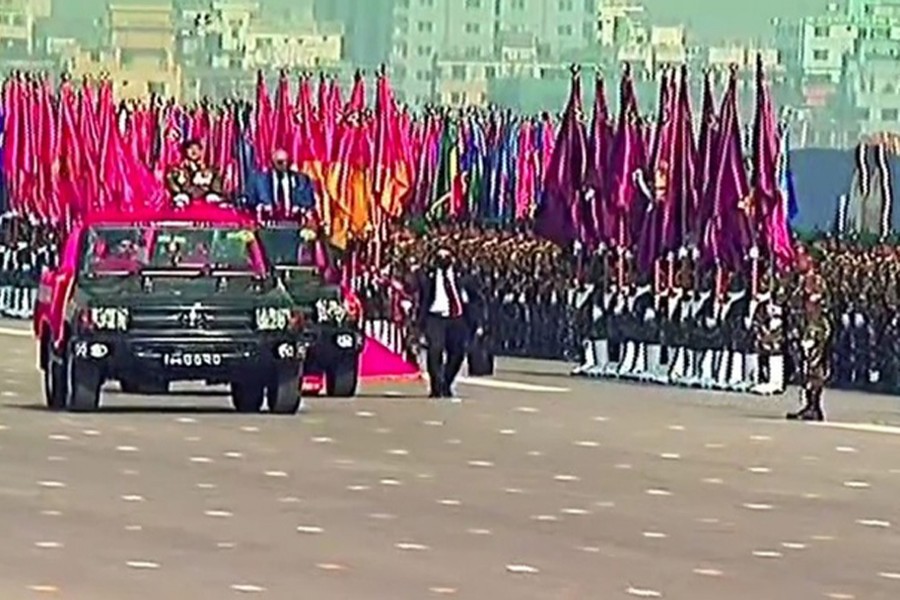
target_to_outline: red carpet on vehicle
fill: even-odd
[[[409,362],[399,355],[371,336],[366,337],[360,361],[360,379],[367,382],[383,380],[416,380],[421,378],[421,372],[418,366]]]

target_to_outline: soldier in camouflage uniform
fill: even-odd
[[[828,380],[830,363],[829,359],[831,328],[825,309],[826,305],[824,291],[816,288],[817,282],[807,286],[808,297],[800,339],[800,344],[803,353],[801,365],[803,406],[800,411],[787,414],[789,420],[824,421],[824,413],[822,403],[822,393]]]

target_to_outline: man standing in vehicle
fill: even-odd
[[[221,176],[212,168],[207,166],[203,158],[204,152],[203,145],[197,140],[188,140],[182,147],[183,158],[179,164],[171,168],[166,175],[166,187],[172,195],[174,204],[178,207],[183,207],[195,200],[201,200],[214,203],[218,203],[222,201],[223,190]]]
[[[312,181],[307,175],[291,170],[289,156],[285,150],[279,149],[273,153],[271,168],[258,173],[251,182],[250,197],[251,204],[265,217],[277,220],[291,220],[300,219],[307,220],[315,207],[315,196]]]

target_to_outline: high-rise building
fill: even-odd
[[[393,73],[399,92],[409,102],[416,105],[439,100],[437,80],[441,72],[437,64],[452,62],[458,72],[468,71],[464,63],[471,62],[477,72],[484,72],[486,63],[509,61],[509,52],[536,60],[561,60],[598,43],[598,0],[395,0],[392,56]],[[522,40],[528,40],[532,48],[521,48]]]
[[[344,27],[344,58],[352,64],[365,68],[374,68],[390,61],[391,42],[394,19],[393,9],[397,0],[315,0],[315,16],[318,21],[341,22]],[[366,9],[360,9],[363,1]]]

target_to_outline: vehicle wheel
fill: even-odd
[[[299,371],[288,376],[284,376],[278,379],[266,387],[266,398],[269,410],[272,414],[289,415],[296,414],[303,406],[301,389],[302,385],[302,376]]]
[[[101,380],[99,371],[92,365],[76,362],[71,352],[67,352],[65,363],[66,385],[66,406],[69,411],[76,412],[92,412],[99,409]]]
[[[328,396],[345,398],[355,396],[357,391],[358,383],[358,361],[348,361],[333,366],[326,369],[326,392]]]
[[[260,412],[262,408],[264,400],[264,386],[255,381],[236,381],[231,384],[232,403],[237,412],[247,414]]]
[[[52,348],[48,348],[47,361],[43,371],[43,378],[45,398],[47,406],[50,410],[58,411],[65,409],[67,392],[66,387],[66,366],[64,360],[55,353]]]
[[[121,391],[126,394],[143,395],[164,395],[169,393],[170,386],[170,382],[164,381],[153,382],[147,381],[121,380],[120,385]]]

